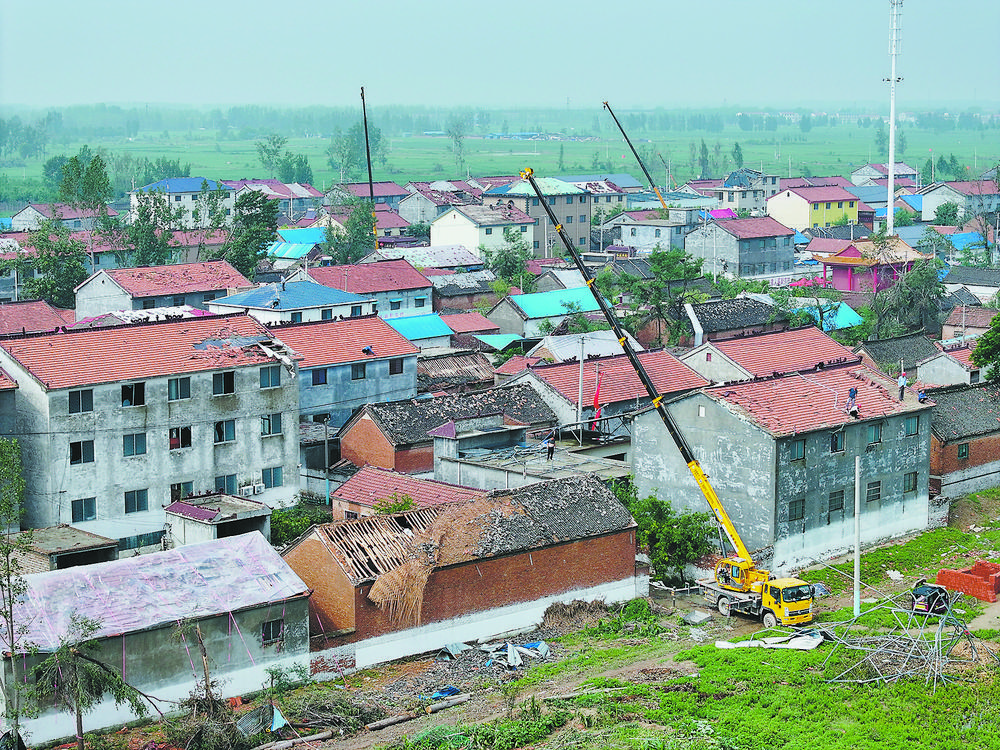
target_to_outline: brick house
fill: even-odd
[[[435,312],[462,310],[471,310],[482,304],[494,305],[498,301],[498,296],[491,285],[497,280],[495,274],[488,270],[480,270],[461,273],[429,276],[433,284],[434,293],[433,308]]]
[[[314,672],[370,665],[442,647],[452,642],[484,638],[537,623],[550,603],[600,599],[610,603],[631,600],[645,589],[636,568],[635,523],[613,493],[591,474],[508,490],[498,490],[481,499],[436,506],[392,516],[378,515],[313,527],[284,552],[284,558],[313,591],[310,608]],[[517,581],[530,581],[530,585],[513,585]]]
[[[668,408],[749,549],[774,558],[767,568],[783,572],[847,549],[853,544],[855,456],[861,456],[862,488],[862,541],[868,543],[925,529],[929,523],[930,403],[919,403],[916,394],[908,390],[903,402],[897,401],[894,381],[862,366],[854,364],[710,388],[675,399]],[[707,503],[654,410],[637,415],[633,428],[633,470],[640,497],[652,494],[671,499],[679,511],[705,511]],[[857,420],[845,410],[851,388],[856,388]]]
[[[938,491],[945,496],[953,497],[1000,485],[1000,387],[994,384],[966,385],[936,390],[929,394],[936,406],[932,418],[930,467],[932,482],[939,482]]]
[[[556,414],[530,386],[522,386],[425,399],[368,404],[358,410],[348,419],[339,432],[342,457],[359,466],[371,465],[404,473],[428,472],[434,470],[433,438],[426,433],[448,421],[486,414],[503,414],[513,421],[530,426],[533,431],[548,430],[557,424]]]
[[[207,303],[217,298],[252,288],[253,284],[225,260],[217,260],[159,266],[100,270],[76,287],[76,319],[92,317],[108,312],[188,305],[205,310]]]
[[[298,489],[298,432],[292,429],[298,408],[295,355],[260,324],[248,316],[205,317],[23,336],[0,341],[0,363],[17,383],[17,422],[10,434],[20,442],[28,482],[24,501],[26,527],[38,527],[69,523],[88,531],[122,540],[122,550],[158,544],[164,533],[164,506],[187,495],[215,489],[253,494],[271,505],[288,504]]]

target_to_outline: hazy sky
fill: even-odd
[[[405,104],[599,107],[605,98],[617,107],[791,106],[887,102],[889,0],[746,0],[619,2],[612,0],[467,0],[283,1],[279,0],[173,0],[157,3],[114,0],[0,0],[0,104],[37,106],[102,103],[169,103],[221,106],[250,103],[358,106],[358,87],[365,85],[370,105]],[[1000,57],[994,36],[1000,25],[1000,3],[995,0],[904,0],[898,107],[978,104],[991,111],[1000,103]]]

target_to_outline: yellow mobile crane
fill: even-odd
[[[721,560],[716,567],[714,580],[706,579],[697,582],[705,595],[725,616],[734,611],[761,618],[765,626],[805,624],[812,620],[812,593],[809,584],[797,578],[772,578],[769,572],[757,567],[705,474],[666,408],[651,379],[632,347],[627,344],[625,335],[610,306],[595,286],[595,279],[586,266],[543,195],[534,177],[533,170],[529,168],[521,172],[521,177],[529,182],[570,256],[583,277],[624,352],[650,397],[653,405],[707,501],[734,554]]]

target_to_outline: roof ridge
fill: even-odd
[[[15,332],[0,335],[0,341],[21,340],[64,334],[85,334],[97,331],[104,331],[178,323],[183,322],[197,324],[203,322],[223,320],[236,317],[248,318],[266,331],[264,326],[243,311],[234,312],[216,315],[206,315],[189,317],[169,316],[160,319],[156,318],[145,319],[141,318],[131,321],[126,321],[116,325],[112,325],[88,328],[68,328],[65,324],[53,330],[23,333]],[[100,314],[96,317],[112,315],[118,310]]]

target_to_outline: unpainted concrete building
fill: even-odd
[[[189,494],[217,490],[235,494],[245,486],[261,500],[277,506],[289,503],[298,489],[298,435],[293,422],[298,410],[297,368],[292,353],[251,317],[240,315],[188,319],[25,336],[0,341],[0,362],[18,384],[16,422],[10,433],[20,441],[27,482],[23,523],[30,528],[67,523],[120,541],[123,550],[159,544],[164,532],[164,506]]]
[[[855,456],[861,456],[862,540],[867,543],[925,529],[930,521],[928,498],[931,404],[918,402],[917,395],[907,389],[902,402],[897,400],[893,381],[856,364],[805,374],[795,374],[708,389],[676,399],[668,408],[749,549],[773,558],[772,569],[784,572],[847,549],[853,543]],[[707,512],[705,499],[655,410],[637,416],[633,429],[633,470],[640,498],[652,494],[670,501],[676,510]],[[851,389],[857,389],[853,405],[849,403]]]

